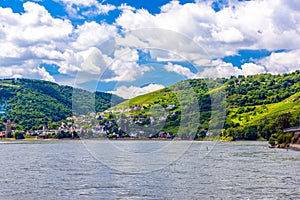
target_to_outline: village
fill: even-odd
[[[14,138],[17,139],[74,139],[107,138],[112,139],[125,138],[129,138],[133,139],[138,138],[162,138],[169,139],[174,138],[174,134],[171,132],[167,132],[161,131],[154,133],[149,129],[145,131],[142,127],[151,125],[155,126],[157,123],[162,124],[167,120],[168,116],[173,116],[177,114],[175,112],[163,113],[157,117],[140,114],[128,114],[131,112],[144,110],[144,106],[131,106],[130,108],[114,110],[107,110],[101,113],[90,113],[87,115],[72,116],[60,122],[57,122],[57,129],[49,129],[50,122],[41,126],[42,128],[38,130],[28,130],[24,131],[14,129],[15,124],[8,119],[5,125],[5,131],[0,131],[0,139]],[[171,110],[177,105],[173,104],[167,106],[166,110]],[[118,114],[118,119],[115,119],[115,114]]]

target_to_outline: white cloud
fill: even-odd
[[[259,65],[252,63],[246,63],[241,66],[241,68],[242,74],[247,76],[250,75],[258,74],[262,73],[266,73],[266,70],[264,66]]]
[[[139,77],[142,77],[144,73],[151,70],[151,68],[147,66],[142,66],[137,63],[139,59],[138,51],[135,49],[127,48],[123,48],[125,49],[120,49],[115,51],[114,59],[112,63],[107,67],[111,70],[116,74],[116,76],[112,78],[104,80],[105,81],[132,81]]]
[[[80,54],[73,51],[69,49],[66,49],[63,53],[63,59],[58,61],[52,60],[54,61],[49,61],[49,65],[52,62],[57,65],[60,66],[59,71],[60,73],[65,74],[71,74],[75,72],[80,71],[80,66],[83,61],[84,63],[84,59]]]
[[[105,23],[99,24],[95,22],[87,22],[80,26],[74,28],[69,20],[56,18],[52,17],[48,11],[41,5],[31,2],[27,2],[23,4],[25,13],[15,13],[9,8],[0,8],[0,49],[0,67],[12,68],[7,70],[9,76],[17,76],[30,77],[34,78],[38,76],[34,74],[43,74],[41,70],[31,67],[38,66],[42,63],[59,65],[59,73],[75,76],[76,72],[81,71],[86,71],[91,74],[101,72],[92,64],[100,60],[95,60],[96,55],[92,51],[95,46],[101,45],[102,42],[107,40],[115,35],[117,30],[114,25],[109,25]],[[55,80],[51,77],[47,77],[46,72],[41,78],[51,80]],[[106,59],[105,62],[110,62],[108,56],[100,54]],[[21,67],[25,69],[20,74]]]
[[[173,58],[177,61],[187,61],[198,66],[208,62],[208,57],[206,52],[199,45],[189,38],[179,33],[172,31],[164,29],[154,28],[144,28],[141,29],[125,32],[123,37],[116,37],[116,45],[128,47],[141,49],[150,53],[151,59],[155,59],[158,61],[166,60],[170,61],[171,58]]]
[[[245,76],[252,75],[260,73],[265,73],[267,72],[265,67],[261,65],[259,65],[252,63],[246,63],[241,66],[241,68],[234,66],[230,63],[227,63],[219,59],[217,60],[213,60],[210,65],[212,66],[203,69],[203,71],[198,72],[195,76],[195,77],[200,78],[210,78],[227,77],[227,78],[232,76],[245,75]]]
[[[21,78],[21,77],[38,79],[55,82],[55,80],[43,67],[25,68],[21,66],[13,66],[15,67],[5,68],[0,68],[0,77],[3,77],[8,78],[6,77],[13,78]]]
[[[44,7],[32,2],[27,2],[23,4],[24,10],[23,14],[15,13],[9,8],[0,8],[0,16],[1,14],[0,22],[1,26],[0,31],[0,46],[1,50],[0,55],[0,67],[5,69],[6,74],[8,75],[2,74],[2,76],[37,78],[54,81],[54,78],[43,68],[36,67],[43,63],[53,63],[58,62],[64,59],[63,54],[60,48],[69,40],[69,35],[74,31],[70,21],[56,18],[53,18]]]
[[[284,52],[272,53],[271,55],[265,58],[258,61],[259,63],[263,65],[267,68],[268,72],[275,74],[290,72],[297,71],[295,70],[300,70],[300,50],[292,50],[294,51]]]
[[[24,42],[25,44],[29,42],[37,42],[53,40],[57,40],[66,38],[70,34],[72,33],[73,28],[70,22],[71,21],[52,18],[48,11],[44,7],[32,2],[27,2],[23,4],[25,13],[19,16],[18,23],[13,26],[9,23],[7,27],[9,32],[9,40],[20,40],[20,42]]]
[[[55,0],[58,1],[63,2],[65,4],[71,4],[84,6],[88,7],[94,5],[98,3],[97,0]]]
[[[212,37],[216,40],[222,42],[229,43],[242,42],[244,39],[244,37],[240,31],[235,28],[231,27],[228,29],[222,30],[218,32],[217,31],[213,31],[212,33]]]
[[[201,71],[197,73],[196,77],[199,78],[212,78],[225,77],[236,76],[242,73],[241,70],[236,67],[234,67],[231,63],[227,63],[220,60],[213,60],[210,65],[212,66],[208,67],[205,68]]]
[[[210,55],[214,58],[222,57],[226,55],[231,55],[236,53],[238,49],[266,49],[270,50],[285,49],[297,49],[300,45],[300,39],[299,35],[300,29],[300,12],[294,11],[298,6],[294,7],[295,1],[290,0],[287,5],[285,0],[261,0],[257,1],[247,1],[241,2],[233,1],[229,1],[229,5],[217,13],[211,8],[211,1],[200,1],[196,3],[189,3],[181,5],[178,1],[172,1],[161,8],[162,12],[158,14],[153,15],[144,10],[125,10],[122,14],[116,21],[124,30],[131,30],[148,27],[154,27],[166,29],[181,33],[191,38],[205,48]],[[289,41],[293,39],[292,43]]]
[[[195,74],[190,71],[190,69],[177,64],[173,64],[169,62],[168,64],[164,66],[164,70],[165,69],[169,72],[174,72],[178,74],[182,75],[188,78],[192,78],[195,77]]]
[[[93,21],[91,22],[86,22],[82,25],[77,27],[77,29],[73,32],[77,35],[76,41],[71,44],[73,47],[79,50],[86,49],[90,47],[99,46],[102,42],[106,41],[111,38],[112,38],[116,35],[117,29],[115,26],[106,24],[105,23],[99,24]]]
[[[82,14],[84,16],[94,16],[103,14],[107,14],[108,12],[116,9],[117,8],[113,5],[109,4],[103,4],[96,0],[55,0],[56,2],[60,2],[66,5],[66,10],[71,17],[82,18]],[[90,9],[81,12],[81,8],[88,8]]]
[[[144,87],[128,86],[130,87],[122,86],[118,87],[115,91],[112,91],[110,92],[116,95],[117,95],[126,99],[128,99],[141,95],[158,90],[159,90],[165,87],[164,86],[159,84],[151,84]]]
[[[181,5],[178,1],[172,1],[161,8],[161,12],[153,15],[144,9],[136,9],[125,4],[118,7],[123,12],[112,25],[102,22],[88,21],[81,25],[73,26],[70,20],[54,17],[41,5],[31,2],[24,2],[24,13],[15,13],[9,8],[0,8],[0,66],[9,76],[38,77],[49,80],[55,80],[44,68],[37,67],[42,63],[59,65],[59,73],[75,76],[76,72],[88,73],[90,79],[102,74],[104,70],[110,70],[108,75],[104,76],[105,81],[131,81],[141,77],[152,68],[139,64],[138,48],[148,52],[153,60],[166,62],[179,61],[190,61],[198,70],[196,77],[215,77],[237,75],[241,74],[246,75],[265,72],[278,73],[290,72],[299,69],[300,59],[300,5],[297,0],[263,0],[239,2],[231,0],[229,6],[216,13],[211,7],[211,1],[198,1]],[[96,0],[55,0],[64,4],[68,10],[78,17],[101,14],[105,14],[116,8],[108,4],[103,4]],[[223,56],[236,54],[239,49],[263,49],[274,50],[283,49],[289,52],[272,53],[269,57],[242,65],[241,69],[220,60]],[[195,76],[189,69],[179,65],[167,64],[166,69],[190,78]],[[159,28],[146,31],[137,31],[132,34],[127,34],[126,31],[141,28]],[[103,45],[104,42],[115,37],[109,46]],[[208,57],[202,46],[214,60],[209,63]],[[123,30],[122,34],[118,34],[119,28]],[[205,68],[201,66],[209,66]]]
[[[128,9],[124,9],[122,15],[118,18],[116,20],[117,24],[121,26],[124,30],[132,30],[140,28],[147,28],[156,27],[155,24],[155,17],[148,12],[147,10],[141,9],[140,9],[136,11]]]
[[[81,66],[82,66],[81,70],[84,71],[89,72],[93,74],[99,74],[103,72],[107,66],[107,65],[104,58],[103,59],[103,55],[100,50],[96,48],[93,48],[89,51],[88,56],[85,56],[86,58],[84,62],[83,62]],[[84,51],[83,54],[85,53]]]
[[[106,4],[104,5],[99,3],[95,5],[96,9],[94,10],[83,11],[81,14],[84,16],[90,17],[88,16],[94,16],[102,14],[107,14],[111,11],[116,9],[116,7],[110,4]]]
[[[186,60],[180,56],[175,54],[171,52],[160,50],[155,49],[154,51],[154,49],[150,49],[149,51],[152,59],[156,59],[159,62],[187,62],[187,60]]]

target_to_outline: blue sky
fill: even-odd
[[[87,89],[112,92],[127,98],[162,88],[187,78],[225,77],[263,73],[281,74],[299,70],[300,58],[300,7],[297,0],[247,0],[190,0],[172,1],[168,0],[154,1],[147,0],[141,1],[132,0],[128,1],[112,0],[1,0],[0,5],[0,78],[21,77],[47,80],[67,85],[73,85]]]

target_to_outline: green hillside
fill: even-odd
[[[73,88],[69,86],[62,86],[51,82],[38,80],[22,79],[7,79],[3,80],[0,80],[0,102],[1,106],[0,129],[5,130],[4,124],[7,119],[9,119],[16,124],[14,129],[24,130],[39,129],[44,124],[54,122],[58,122],[74,114],[83,114],[87,111],[90,111],[90,105],[85,104],[84,96],[91,96],[91,93],[87,91],[79,89],[74,89],[77,95],[81,95],[82,102],[78,102],[76,110],[79,113],[72,113],[72,100]],[[119,103],[123,101],[123,99],[114,95],[97,92],[95,94],[95,108],[98,113],[111,107],[111,99],[114,99],[115,103]]]
[[[233,77],[226,79],[198,79],[182,81],[176,84],[158,91],[136,97],[111,108],[114,112],[115,118],[120,121],[121,116],[125,117],[134,116],[133,120],[138,121],[140,116],[152,116],[156,112],[155,107],[165,110],[168,116],[164,125],[160,131],[172,132],[177,133],[181,120],[181,111],[189,107],[191,96],[188,91],[191,87],[193,89],[192,93],[195,93],[199,104],[199,120],[190,122],[186,124],[186,135],[195,135],[195,139],[205,137],[207,131],[215,133],[225,139],[248,139],[253,140],[261,138],[269,139],[273,133],[273,137],[279,136],[282,132],[283,128],[299,125],[300,107],[300,70],[293,73],[277,75],[263,74],[244,77],[245,76]],[[197,128],[197,133],[190,133],[189,130],[194,130],[195,125]],[[224,99],[212,105],[212,98],[214,103],[217,99]],[[171,110],[167,107],[171,105],[175,105]],[[126,108],[143,108],[141,109],[134,109],[126,110]],[[149,126],[149,123],[142,123],[143,126]],[[133,121],[127,120],[131,125]],[[224,116],[221,112],[225,112]]]
[[[221,126],[222,119],[222,115],[218,116],[218,110],[222,109],[224,101],[216,107],[216,105],[211,113],[211,96],[215,97],[225,95],[223,84],[224,79],[213,80],[211,79],[198,79],[178,82],[178,83],[169,87],[147,94],[139,96],[124,102],[114,107],[110,108],[113,112],[110,117],[110,119],[114,120],[120,124],[122,124],[121,127],[115,127],[112,129],[118,129],[120,128],[126,132],[136,132],[143,131],[149,133],[144,137],[149,137],[156,135],[160,132],[169,132],[177,134],[180,126],[180,131],[183,135],[182,137],[192,138],[202,136],[208,128],[216,132],[218,132]],[[213,120],[211,119],[212,115],[214,116]]]

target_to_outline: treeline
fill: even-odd
[[[245,76],[233,77],[226,81],[227,101],[230,107],[234,107],[241,106],[239,107],[247,106],[251,106],[267,104],[277,103],[283,100],[300,91],[300,71],[296,71],[296,72],[288,74],[275,75],[267,74],[262,74],[251,76],[243,77]]]

